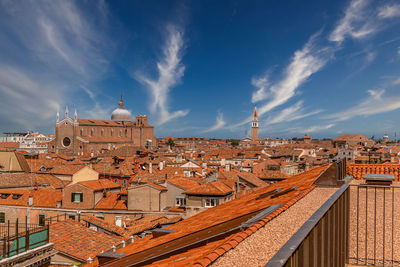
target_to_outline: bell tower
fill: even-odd
[[[257,110],[255,106],[254,111],[252,123],[252,137],[253,141],[256,140],[258,140],[258,119]]]

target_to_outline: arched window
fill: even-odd
[[[112,128],[110,132],[111,136],[113,136],[113,130]]]
[[[125,130],[125,137],[127,137],[127,132],[128,132],[126,128]]]
[[[83,128],[81,128],[80,131],[80,136],[83,136]]]
[[[101,132],[101,136],[104,136],[104,129],[102,127]]]
[[[120,130],[119,135],[120,138],[122,135],[122,130]]]
[[[91,128],[91,135],[92,137],[94,133],[94,129],[92,128]]]

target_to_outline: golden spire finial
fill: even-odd
[[[119,104],[118,104],[120,108],[123,108],[124,107],[124,103],[122,97],[122,92],[120,95],[120,99]]]

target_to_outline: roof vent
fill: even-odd
[[[163,236],[170,233],[174,232],[176,231],[172,229],[160,228],[156,228],[151,231],[153,236],[153,238],[157,238],[158,237]]]
[[[290,192],[298,189],[298,186],[294,186],[294,187],[287,189],[283,191],[277,193],[271,196],[271,199],[275,198]]]
[[[245,229],[250,227],[251,226],[255,223],[266,217],[273,212],[282,206],[282,204],[277,204],[269,207],[259,213],[251,218],[247,221],[241,224],[240,227]]]
[[[279,188],[277,189],[276,189],[272,191],[267,192],[259,195],[260,196],[257,196],[255,200],[257,200],[269,197],[270,196],[280,192],[283,189]]]

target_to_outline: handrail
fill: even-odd
[[[268,262],[264,267],[274,267],[283,266],[302,243],[305,240],[312,230],[335,203],[344,193],[349,187],[349,185],[345,184],[338,189],[317,211],[313,214],[307,222],[303,224],[299,230],[294,234]]]

